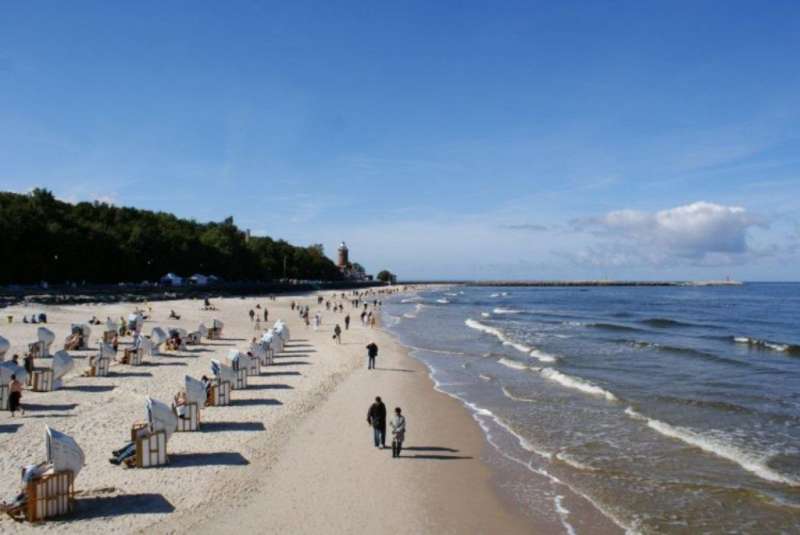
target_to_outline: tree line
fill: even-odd
[[[249,237],[228,218],[221,222],[200,223],[165,213],[111,205],[99,202],[71,204],[57,200],[48,190],[37,189],[28,194],[0,192],[0,284],[27,284],[45,281],[52,283],[74,282],[101,283],[156,281],[170,271],[185,277],[197,273],[215,275],[229,281],[268,281],[284,278],[314,280],[339,280],[342,273],[325,254],[321,245],[301,247],[267,237]]]

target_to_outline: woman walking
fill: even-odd
[[[406,421],[404,416],[402,415],[400,406],[395,408],[395,415],[390,424],[392,429],[393,438],[392,445],[392,451],[394,459],[400,456],[406,430]]]

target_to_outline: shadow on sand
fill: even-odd
[[[145,493],[141,494],[131,494],[108,497],[77,498],[74,518],[85,519],[103,518],[134,514],[165,514],[174,512],[175,508],[162,494]]]
[[[376,367],[375,370],[382,371],[402,372],[411,373],[417,373],[415,372],[417,371],[408,369],[392,368],[388,368]]]
[[[231,406],[255,406],[259,405],[280,406],[284,404],[278,400],[274,399],[231,399]]]
[[[270,390],[274,389],[279,390],[284,390],[295,389],[291,386],[286,384],[249,384],[247,390]]]
[[[470,456],[446,455],[441,453],[425,453],[428,452],[439,452],[456,453],[460,450],[445,447],[423,446],[411,446],[402,448],[401,458],[408,459],[439,460],[468,460],[474,458]],[[422,452],[419,454],[413,452],[415,452]]]
[[[7,433],[9,434],[14,433],[22,426],[22,424],[18,424],[14,423],[15,424],[0,424],[0,434]]]
[[[222,466],[245,466],[250,462],[237,452],[209,452],[205,453],[193,453],[169,454],[169,463],[164,467],[171,468],[180,468],[217,465]]]
[[[234,431],[251,432],[266,431],[263,422],[206,422],[201,425],[200,430],[202,432],[223,432]]]
[[[108,392],[113,390],[117,387],[113,385],[76,385],[74,386],[68,386],[62,387],[62,390],[69,391],[87,392],[92,393]]]

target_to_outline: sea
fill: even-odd
[[[800,284],[746,283],[740,286],[602,287],[445,287],[396,296],[384,304],[384,325],[428,367],[437,389],[461,400],[486,433],[488,462],[500,471],[496,480],[513,482],[506,491],[531,514],[557,516],[567,533],[589,532],[570,520],[571,514],[561,498],[575,494],[623,530],[634,533],[800,533]]]

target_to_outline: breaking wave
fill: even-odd
[[[560,384],[565,387],[580,391],[592,395],[603,397],[609,401],[618,401],[618,398],[610,392],[588,381],[565,374],[552,368],[544,368],[539,372],[543,377]]]
[[[509,309],[501,307],[498,307],[493,309],[493,313],[503,315],[517,314],[522,313],[522,311],[513,309]]]
[[[672,425],[659,420],[646,417],[629,406],[624,412],[631,418],[645,422],[648,427],[665,436],[676,439],[733,462],[762,479],[773,482],[781,483],[792,486],[800,486],[800,479],[786,474],[781,473],[768,466],[769,456],[760,456],[736,446],[724,437],[720,437],[709,434],[704,434],[684,427]]]
[[[734,337],[733,341],[738,344],[743,344],[754,348],[785,353],[792,355],[800,355],[800,345],[796,345],[776,342],[747,337]]]

